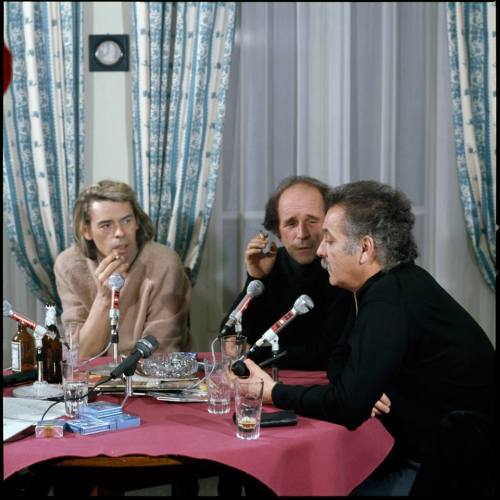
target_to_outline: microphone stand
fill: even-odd
[[[113,359],[107,364],[97,366],[92,368],[92,372],[103,375],[109,375],[113,369],[119,365],[118,356],[118,345],[119,339],[118,332],[118,328],[119,310],[114,308],[110,310],[109,314],[111,326],[111,338],[110,343],[112,347],[112,353]]]
[[[276,334],[269,343],[271,344],[272,356],[271,366],[272,370],[272,377],[274,381],[279,382],[279,367],[277,361],[278,358],[282,356],[279,355],[279,342],[278,337]]]
[[[235,331],[235,333],[237,337],[242,335],[242,325],[241,323],[242,319],[242,315],[240,311],[236,316],[236,322],[234,327]]]
[[[33,336],[35,340],[37,371],[37,380],[30,385],[18,387],[13,390],[13,395],[16,397],[22,397],[36,399],[45,399],[63,396],[63,391],[60,384],[50,384],[46,381],[43,380],[43,358],[42,341],[44,334],[34,331]]]
[[[118,340],[119,342],[118,333],[118,310],[111,310],[116,312],[116,319],[114,318],[111,319],[111,340],[113,356],[113,359],[109,366],[115,367],[118,366]]]
[[[129,397],[134,396],[132,382],[133,375],[136,369],[137,363],[133,366],[128,368],[123,372],[126,377],[125,389],[124,398],[121,404],[121,408],[123,409],[125,405],[125,404]]]

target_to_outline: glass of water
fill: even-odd
[[[205,375],[208,397],[208,412],[214,414],[226,414],[230,412],[231,390],[228,373],[227,365],[220,360],[208,358],[204,360]]]
[[[89,383],[88,372],[79,368],[78,365],[68,361],[63,361],[63,389],[66,415],[70,417],[78,417],[79,415],[80,409],[88,404],[88,399]]]

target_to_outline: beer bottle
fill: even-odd
[[[45,327],[50,331],[56,334],[56,338],[52,339],[46,335],[42,338],[43,362],[43,379],[50,383],[62,383],[62,345],[59,332],[56,323],[56,307],[52,304],[46,304],[46,308]]]
[[[33,336],[28,331],[27,327],[23,323],[18,323],[17,333],[12,337],[11,342],[12,372],[23,372],[31,370],[35,367],[35,341]]]

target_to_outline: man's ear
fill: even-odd
[[[87,241],[92,241],[93,239],[90,232],[89,227],[87,224],[84,224],[82,228],[81,233]]]
[[[371,263],[375,259],[376,255],[375,249],[375,245],[372,237],[367,235],[362,238],[361,245],[361,251],[359,259],[359,264],[364,264]]]

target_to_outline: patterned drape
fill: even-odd
[[[4,38],[12,54],[13,80],[4,97],[3,122],[3,171],[4,191],[3,206],[10,247],[20,267],[26,274],[28,285],[39,300],[59,303],[53,271],[55,257],[72,242],[71,223],[72,208],[82,184],[83,156],[83,47],[81,7],[79,2],[4,2]]]
[[[495,291],[496,265],[496,45],[496,4],[492,2],[449,2],[447,11],[448,23],[449,54],[451,73],[451,82],[455,127],[455,142],[459,182],[467,230],[480,266],[481,271],[489,286]]]
[[[214,202],[221,152],[224,116],[234,33],[236,2],[133,2],[132,7],[132,70],[134,137],[134,174],[135,188],[141,203],[151,217],[156,228],[156,240],[175,249],[196,280],[208,225]]]

